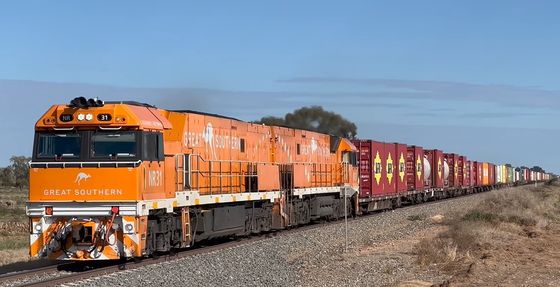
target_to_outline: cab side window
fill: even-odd
[[[148,161],[160,161],[164,160],[164,149],[163,136],[161,133],[151,132],[144,132],[142,138],[142,159]]]

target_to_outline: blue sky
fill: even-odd
[[[556,36],[560,21],[557,15],[560,4],[555,1],[231,1],[214,2],[168,1],[158,3],[145,1],[0,1],[0,95],[15,107],[0,114],[0,129],[14,135],[13,140],[0,142],[0,165],[5,165],[11,154],[30,154],[33,122],[50,104],[66,102],[73,96],[98,96],[103,99],[131,99],[147,101],[163,107],[198,109],[253,120],[265,115],[282,115],[302,106],[315,104],[340,113],[358,124],[360,136],[390,141],[398,141],[467,154],[475,159],[539,166],[560,173],[560,163],[553,154],[560,138],[557,121],[560,115],[560,83],[557,78],[560,61],[560,38]]]

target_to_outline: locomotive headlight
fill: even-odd
[[[85,117],[85,118],[87,121],[91,121],[93,119],[93,115],[91,114],[87,114]]]
[[[128,222],[125,226],[125,230],[128,232],[131,232],[133,229],[133,224],[129,223]]]
[[[85,115],[83,114],[79,114],[77,117],[78,121],[83,121],[85,119]]]
[[[41,232],[42,228],[42,224],[38,223],[40,224],[36,224],[35,226],[35,230],[38,232]]]

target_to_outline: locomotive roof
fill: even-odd
[[[230,117],[217,114],[215,114],[204,112],[197,111],[191,110],[169,110],[170,112],[185,113],[189,113],[202,115],[209,116],[217,117],[227,119],[234,120],[238,121],[245,122],[245,121],[237,119],[237,118]]]

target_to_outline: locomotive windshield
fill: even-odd
[[[136,157],[138,149],[137,146],[137,133],[133,132],[97,132],[92,135],[91,144],[91,156],[94,158],[127,158]]]
[[[81,142],[81,135],[77,133],[45,134],[38,134],[36,156],[37,154],[37,158],[47,159],[80,158]]]
[[[50,133],[46,132],[38,132],[35,139],[34,154],[33,161],[48,162],[52,161],[61,162],[92,162],[123,161],[139,160],[160,161],[164,159],[163,150],[163,138],[161,133],[136,131],[110,131],[103,130],[99,131],[77,131]]]

